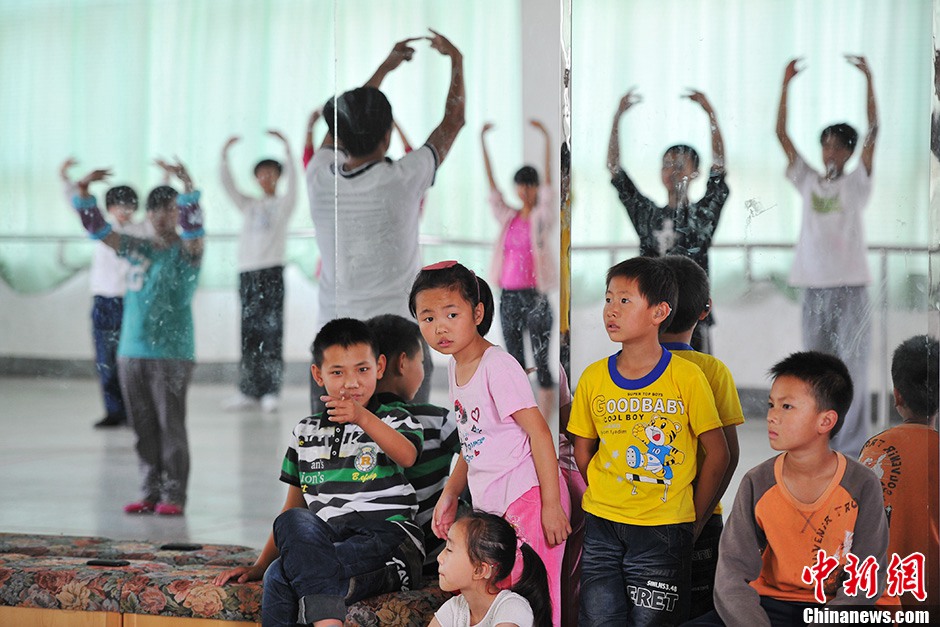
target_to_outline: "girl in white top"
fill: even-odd
[[[548,584],[545,568],[533,549],[526,544],[521,545],[524,566],[519,582],[510,590],[500,585],[514,568],[518,540],[514,529],[504,518],[488,513],[473,511],[460,517],[449,529],[445,548],[438,557],[440,588],[460,593],[448,600],[435,614],[429,627],[549,627],[551,623]]]

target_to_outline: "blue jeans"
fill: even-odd
[[[585,512],[585,534],[583,543],[579,627],[659,625],[679,625],[688,618],[692,541],[692,523],[651,526],[641,526],[613,522]]]
[[[347,604],[386,592],[419,587],[423,556],[401,526],[393,522],[361,519],[346,526],[334,526],[325,522],[308,509],[294,508],[280,514],[274,522],[274,539],[280,555],[265,571],[262,607],[262,623],[264,627],[305,624],[327,619],[345,620]]]
[[[126,419],[126,413],[119,382],[116,358],[120,335],[123,311],[123,299],[119,297],[106,297],[95,295],[91,314],[95,347],[95,362],[106,413],[108,417]]]

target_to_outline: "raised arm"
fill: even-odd
[[[289,141],[282,133],[275,129],[268,129],[267,134],[281,141],[284,147],[284,162],[283,169],[286,176],[286,190],[283,198],[287,206],[288,211],[293,211],[296,202],[297,188],[297,181],[296,168],[291,150]]]
[[[118,252],[120,245],[120,236],[112,230],[111,226],[105,219],[97,206],[96,201],[89,191],[91,183],[107,180],[111,175],[111,170],[107,168],[93,170],[75,183],[75,195],[69,200],[77,212],[84,228],[92,239],[96,239]],[[67,181],[65,173],[67,160],[60,169],[60,175]]]
[[[608,147],[607,166],[610,173],[613,177],[621,167],[620,162],[620,156],[619,125],[621,116],[630,108],[641,101],[639,94],[636,94],[634,89],[630,89],[621,99],[614,117]]]
[[[433,35],[430,46],[451,59],[451,78],[446,99],[444,116],[440,124],[432,132],[426,142],[436,150],[439,161],[438,165],[443,162],[453,143],[458,133],[465,123],[465,92],[463,72],[462,54],[448,39],[431,29]]]
[[[708,116],[709,120],[712,143],[712,159],[711,174],[712,176],[724,174],[725,170],[725,153],[722,135],[718,123],[716,114],[705,94],[696,90],[690,89],[688,94],[683,95],[687,98],[700,105]]]
[[[795,58],[790,61],[786,67],[783,80],[780,100],[778,108],[778,114],[776,126],[776,133],[782,147],[788,159],[788,165],[792,165],[796,161],[798,154],[787,132],[787,110],[788,88],[790,81],[803,69],[796,67],[801,58]]]
[[[421,39],[425,39],[425,37],[413,37],[397,42],[389,54],[363,86],[368,87],[380,88],[380,86],[387,74],[394,70],[404,62],[412,60],[415,50],[408,44]]]
[[[551,173],[552,155],[551,139],[548,130],[542,122],[532,118],[529,122],[531,126],[532,126],[541,132],[545,141],[544,173],[543,173],[545,185],[551,185],[552,181]]]
[[[224,189],[239,210],[244,211],[246,204],[251,201],[251,198],[238,189],[231,172],[228,156],[230,148],[241,139],[237,136],[231,136],[223,146],[221,153],[220,168],[220,178]],[[172,174],[165,167],[163,171]]]
[[[486,143],[486,135],[494,126],[492,123],[486,122],[481,130],[480,139],[486,173],[491,191],[495,190],[498,191],[498,187],[492,170],[491,162]]]
[[[159,159],[155,159],[155,164],[163,170],[168,177],[175,177],[183,184],[184,190],[182,194],[178,196],[177,201],[179,212],[178,222],[182,232],[181,236],[183,248],[189,256],[190,263],[198,266],[201,262],[204,246],[203,212],[199,203],[200,193],[194,189],[194,185],[190,175],[178,156],[173,163]]]
[[[77,160],[72,157],[68,157],[60,166],[59,173],[60,178],[65,185],[69,186],[73,184],[70,177],[68,172],[73,166],[77,164]]]
[[[393,125],[394,129],[398,134],[403,146],[403,148],[406,154],[412,152],[413,148],[397,121],[393,119]]]
[[[867,106],[868,130],[862,147],[861,160],[869,176],[872,174],[873,158],[879,123],[878,119],[876,102],[871,71],[864,56],[846,54],[845,57],[850,64],[862,71],[865,76],[867,85]]]

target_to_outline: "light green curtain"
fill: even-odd
[[[694,200],[703,194],[712,152],[707,119],[699,106],[679,96],[691,87],[705,92],[716,110],[725,141],[730,195],[721,217],[715,243],[773,242],[795,243],[800,225],[800,199],[783,175],[787,163],[774,132],[783,70],[790,57],[804,57],[805,70],[790,85],[789,132],[801,154],[813,165],[820,168],[819,132],[827,125],[846,120],[863,134],[867,126],[864,76],[844,59],[843,53],[866,55],[872,69],[881,123],[874,163],[874,192],[865,217],[868,244],[926,246],[928,242],[929,113],[932,100],[932,10],[930,1],[816,0],[597,0],[575,4],[573,19],[573,239],[575,246],[613,242],[637,243],[636,235],[612,186],[605,165],[612,118],[622,94],[636,86],[644,101],[624,114],[621,127],[621,161],[642,192],[661,205],[667,200],[659,172],[664,148],[676,143],[688,143],[700,150],[703,171],[690,193]],[[593,303],[603,291],[604,253],[582,253],[573,264],[574,299]],[[733,292],[742,286],[743,251],[713,251],[711,269],[714,289]],[[788,250],[763,254],[754,260],[757,276],[784,281],[792,256]],[[912,275],[927,274],[925,254],[890,262],[891,284],[900,290]]]
[[[314,0],[28,0],[0,0],[0,152],[0,277],[19,291],[36,292],[49,289],[89,263],[91,245],[83,240],[55,241],[82,235],[79,223],[65,205],[57,175],[59,164],[70,154],[80,160],[74,176],[96,167],[113,167],[113,183],[131,183],[142,197],[161,180],[152,158],[178,156],[187,164],[202,192],[209,238],[201,285],[211,287],[234,287],[235,242],[212,236],[237,233],[241,219],[222,191],[218,174],[220,148],[231,134],[243,136],[230,155],[238,184],[246,191],[258,191],[250,169],[260,157],[282,158],[281,144],[264,133],[274,127],[289,137],[298,169],[307,118],[335,89],[341,91],[364,83],[399,38],[427,34],[428,25],[446,34],[464,53],[468,99],[466,124],[427,198],[422,231],[430,235],[493,238],[497,232],[486,206],[487,186],[475,133],[486,118],[502,122],[506,132],[493,137],[491,148],[508,169],[521,163],[521,83],[518,3],[498,0],[453,3],[442,0]],[[450,65],[424,42],[416,42],[416,58],[389,76],[383,86],[393,105],[395,116],[414,146],[421,145],[442,117]],[[288,246],[289,260],[312,276],[318,255],[314,239],[293,237]],[[291,232],[312,228],[303,180]],[[483,252],[468,253],[474,266],[483,265]],[[389,153],[394,157],[403,154],[397,141]],[[321,140],[326,127],[320,122],[315,138]],[[100,200],[107,186],[96,188]]]

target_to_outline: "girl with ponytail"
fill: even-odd
[[[446,591],[461,592],[449,600],[435,613],[429,627],[490,627],[512,625],[519,627],[550,627],[552,623],[551,608],[546,571],[541,559],[528,544],[522,543],[519,547],[523,561],[522,575],[511,589],[506,589],[508,577],[515,565],[518,539],[515,530],[504,518],[484,512],[472,511],[462,516],[449,528],[445,548],[438,557],[440,587]]]

